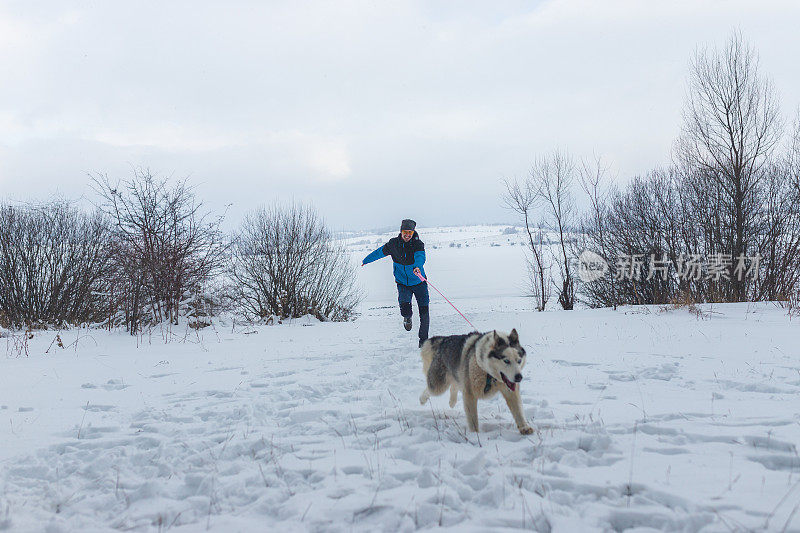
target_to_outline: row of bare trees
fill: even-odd
[[[610,268],[598,279],[579,285],[579,296],[590,306],[615,306],[619,304],[667,303],[685,299],[698,302],[724,301],[785,300],[796,296],[800,286],[800,116],[786,135],[776,92],[769,79],[760,73],[756,51],[736,31],[724,48],[698,50],[691,63],[681,134],[674,147],[672,165],[634,178],[622,190],[610,184],[603,162],[577,163],[560,150],[535,161],[527,180],[507,183],[506,204],[521,215],[528,229],[532,292],[538,309],[544,309],[551,287],[555,288],[562,308],[571,309],[574,302],[575,266],[578,255],[585,249],[597,254]],[[580,217],[575,215],[572,186],[576,180],[585,194],[589,208]],[[556,236],[557,245],[543,248],[541,236],[545,227]],[[635,276],[620,276],[621,269],[636,267]],[[707,259],[714,258],[720,263],[710,272]],[[640,264],[622,263],[621,258],[640,260]],[[555,280],[549,269],[554,262],[558,266]],[[706,264],[700,268],[697,259],[702,257]]]
[[[130,178],[114,182],[104,175],[91,176],[98,201],[90,214],[63,200],[31,205],[0,206],[0,325],[18,328],[92,324],[123,326],[133,334],[158,323],[178,324],[183,317],[198,328],[209,323],[206,316],[223,309],[238,312],[250,319],[294,318],[309,314],[325,320],[350,320],[360,297],[354,285],[354,269],[346,252],[312,208],[298,205],[282,206],[278,204],[250,215],[236,234],[227,236],[221,230],[222,217],[209,214],[185,180],[175,182],[154,176],[149,170],[136,169]]]

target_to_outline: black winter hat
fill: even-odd
[[[415,230],[416,224],[417,223],[413,220],[409,219],[404,219],[401,224],[401,228],[400,226],[401,231],[404,230]]]

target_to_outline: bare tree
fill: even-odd
[[[234,241],[231,270],[241,311],[250,319],[263,319],[273,316],[283,319],[312,314],[322,320],[344,321],[351,318],[360,299],[360,295],[355,285],[355,269],[345,248],[336,240],[313,208],[296,205],[285,207],[277,205],[259,210],[247,217]]]
[[[759,205],[758,192],[772,153],[781,137],[781,122],[776,95],[770,80],[760,75],[756,52],[744,41],[740,32],[734,32],[723,50],[705,49],[697,52],[691,65],[688,93],[683,115],[683,134],[677,145],[679,158],[693,170],[701,191],[719,191],[717,210],[720,217],[719,253],[726,253],[735,258],[749,254],[754,248],[758,230],[756,218]],[[729,298],[741,301],[747,297],[746,281],[731,275]]]
[[[582,162],[579,171],[579,182],[589,201],[589,211],[583,217],[579,224],[579,242],[581,250],[588,250],[599,255],[610,267],[614,265],[615,259],[612,255],[611,244],[608,239],[608,199],[610,192],[607,182],[607,174],[609,167],[597,156],[592,163],[586,161]],[[588,304],[595,307],[610,306],[616,309],[618,304],[615,279],[613,268],[609,268],[602,278],[593,281],[582,289],[588,297]]]
[[[136,333],[143,323],[154,323],[165,321],[177,324],[187,300],[210,280],[224,266],[224,255],[227,245],[219,227],[223,217],[211,218],[184,179],[171,186],[167,179],[157,178],[148,169],[135,169],[131,178],[111,183],[106,175],[92,175],[94,187],[100,198],[100,207],[112,221],[112,245],[114,250],[116,301],[124,313],[124,321],[131,334]]]
[[[505,206],[523,218],[528,239],[527,246],[530,256],[526,258],[527,262],[531,293],[535,299],[537,311],[543,311],[551,295],[550,274],[549,276],[550,267],[544,256],[544,235],[540,224],[537,230],[533,225],[533,216],[539,199],[535,190],[531,188],[531,183],[527,180],[521,184],[517,181],[511,182],[506,180],[504,183],[506,188],[506,193],[503,197]]]
[[[788,151],[788,155],[786,159],[790,182],[800,195],[800,107],[796,112]]]
[[[576,167],[574,160],[567,153],[556,150],[549,155],[538,158],[531,169],[530,176],[531,187],[541,199],[550,219],[550,225],[559,235],[559,251],[554,256],[561,278],[558,287],[558,300],[564,310],[574,309],[575,297],[575,283],[570,254],[568,250],[571,239],[570,232],[574,227],[576,212],[572,193],[572,189]]]
[[[66,201],[56,200],[48,203],[19,206],[0,206],[0,320],[16,328],[73,325],[100,321],[104,314],[104,300],[98,298],[98,292],[102,292],[104,280],[108,273],[110,259],[107,223],[99,213],[86,214]]]

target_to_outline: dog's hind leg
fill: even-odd
[[[429,390],[426,388],[421,394],[419,398],[420,404],[423,405],[429,400],[430,396]]]
[[[434,355],[430,342],[426,342],[423,346],[420,353],[423,363],[423,373],[426,377],[426,386],[427,384],[427,378]],[[431,395],[427,385],[425,389],[421,394],[419,398],[420,404],[423,405],[427,402]]]
[[[436,396],[440,395],[448,388],[449,384],[447,369],[441,358],[437,357],[433,349],[432,343],[430,340],[424,343],[420,353],[423,361],[423,372],[426,377],[426,388],[420,396],[420,403],[424,405],[431,396]]]
[[[450,390],[450,395],[449,404],[451,408],[455,407],[458,397],[458,384],[456,383],[451,383]]]
[[[427,341],[429,342],[424,343],[421,349],[420,353],[423,363],[423,374],[427,375],[429,369],[433,360],[434,356],[431,341]]]

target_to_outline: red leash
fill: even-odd
[[[453,303],[440,291],[424,277],[420,274],[415,272],[415,273],[421,280],[426,282],[444,298],[464,319],[476,332],[477,329]]]

